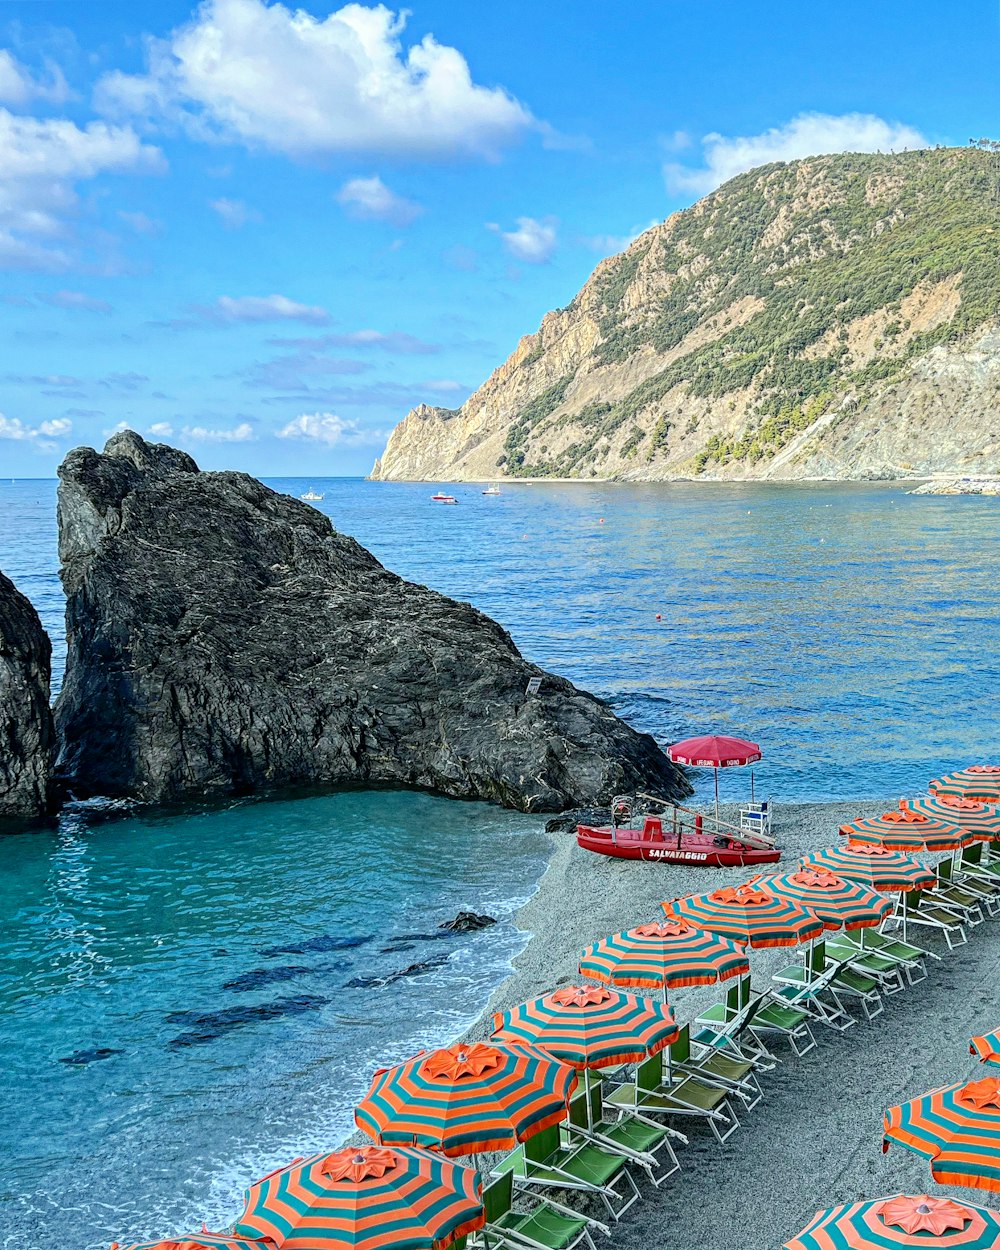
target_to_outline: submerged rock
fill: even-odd
[[[33,606],[5,575],[0,572],[0,829],[25,825],[44,816],[52,809],[51,774],[55,742],[49,699],[51,664],[51,643]]]
[[[447,962],[450,956],[443,954],[433,956],[428,959],[382,975],[362,976],[355,977],[346,982],[343,988],[382,988],[404,979],[422,975],[440,968]]]
[[[170,1013],[166,1018],[167,1022],[190,1025],[189,1029],[168,1041],[168,1048],[177,1049],[209,1043],[236,1029],[250,1025],[319,1010],[331,1000],[317,995],[302,994],[277,999],[261,1004],[245,1007],[235,1007],[209,1013],[181,1011]]]
[[[88,1050],[74,1050],[72,1054],[64,1057],[60,1057],[59,1062],[74,1066],[82,1066],[126,1053],[122,1049],[101,1047]]]
[[[525,811],[558,810],[644,787],[680,796],[688,785],[648,735],[637,734],[598,699],[524,661],[507,632],[476,609],[393,575],[353,539],[335,531],[324,514],[241,473],[202,473],[189,455],[125,432],[112,437],[102,455],[88,448],[73,450],[60,468],[59,523],[63,582],[67,595],[68,669],[55,714],[61,737],[60,774],[76,794],[128,795],[150,803],[298,786],[397,785],[426,788],[456,797],[488,799]],[[532,678],[541,681],[539,693],[525,693]]]

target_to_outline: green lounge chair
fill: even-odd
[[[853,942],[832,938],[826,941],[826,956],[842,967],[847,967],[872,978],[877,983],[880,994],[892,995],[900,992],[909,985],[904,962],[873,950],[861,948]]]
[[[962,920],[952,911],[943,906],[932,896],[928,898],[929,891],[913,890],[903,897],[902,910],[893,915],[886,923],[901,924],[905,935],[910,925],[915,925],[932,929],[942,934],[949,948],[953,950],[956,946],[966,944],[968,940]]]
[[[643,1062],[636,1071],[634,1082],[618,1086],[607,1098],[608,1105],[622,1111],[647,1117],[676,1117],[703,1119],[721,1144],[741,1126],[731,1105],[730,1091],[717,1085],[713,1085],[693,1076],[685,1076],[675,1082],[665,1080],[662,1056],[657,1055]]]
[[[759,1034],[755,1033],[752,1026],[755,1018],[765,1005],[765,997],[750,988],[749,978],[745,977],[730,991],[725,1002],[709,1009],[694,1022],[699,1026],[692,1039],[698,1056],[711,1052],[721,1052],[742,1062],[750,1062],[756,1071],[771,1071],[780,1061],[764,1044]]]
[[[672,1136],[687,1145],[687,1138],[677,1131],[635,1113],[611,1107],[611,1118],[604,1101],[602,1080],[591,1077],[589,1091],[578,1092],[571,1101],[567,1124],[569,1131],[594,1142],[599,1146],[623,1156],[626,1160],[643,1169],[651,1183],[657,1188],[681,1168],[671,1142]],[[589,1094],[589,1115],[587,1108]]]
[[[876,930],[866,930],[863,935],[863,940],[856,939],[852,934],[844,934],[840,940],[853,945],[860,951],[869,952],[874,951],[888,958],[897,960],[910,985],[918,984],[927,978],[926,961],[929,957],[940,961],[940,955]]]
[[[949,879],[946,879],[924,893],[924,899],[953,913],[971,927],[976,927],[985,921],[979,898],[960,887]]]
[[[541,1188],[581,1192],[594,1196],[601,1201],[611,1218],[615,1221],[639,1199],[640,1194],[629,1171],[625,1157],[567,1132],[565,1142],[559,1124],[535,1134],[500,1162],[493,1175],[500,1175],[510,1170],[515,1188],[528,1190]]]
[[[667,1072],[673,1080],[687,1076],[694,1076],[708,1084],[728,1090],[743,1103],[747,1110],[753,1109],[763,1099],[763,1090],[756,1075],[754,1061],[712,1046],[699,1046],[692,1042],[689,1025],[685,1023],[679,1030],[678,1039],[667,1048]]]
[[[837,1010],[846,1015],[841,998],[850,998],[859,1001],[866,1016],[870,1020],[881,1014],[884,1008],[879,991],[879,982],[870,975],[860,972],[848,963],[842,962],[830,957],[830,947],[826,952],[827,966],[832,972],[827,993],[832,995],[833,1010]],[[807,986],[816,975],[796,964],[775,974],[774,980],[785,985]],[[831,1026],[843,1030],[845,1026],[839,1022]]]
[[[836,966],[829,966],[820,971],[792,966],[777,973],[772,979],[777,984],[768,991],[770,996],[778,1006],[791,1006],[803,1011],[811,1018],[841,1033],[855,1025],[856,1021],[845,1009],[834,984]]]
[[[487,1250],[503,1245],[514,1250],[572,1250],[582,1243],[590,1250],[596,1250],[590,1230],[593,1220],[551,1199],[544,1199],[535,1195],[515,1194],[512,1172],[504,1172],[483,1189],[483,1202],[487,1224],[473,1237]]]

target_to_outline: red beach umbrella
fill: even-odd
[[[705,735],[677,742],[668,748],[668,757],[674,762],[696,767],[709,767],[715,770],[715,787],[716,821],[719,815],[718,769],[751,764],[762,760],[762,751],[757,743],[733,737],[717,735]],[[753,791],[753,776],[751,772],[751,795]]]

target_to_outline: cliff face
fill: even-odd
[[[872,477],[991,471],[1000,467],[1000,162],[987,152],[944,148],[887,156],[847,154],[772,165],[741,175],[693,206],[644,233],[623,254],[604,260],[568,307],[551,313],[459,410],[417,407],[395,428],[371,475],[376,478],[617,477],[630,479]]]
[[[598,699],[524,661],[503,628],[476,610],[392,574],[354,540],[336,532],[323,514],[240,473],[201,473],[189,456],[127,432],[111,438],[102,455],[88,448],[71,452],[60,469],[59,518],[62,576],[67,596],[68,666],[56,712],[61,738],[60,772],[73,793],[132,797],[157,802],[307,785],[400,785],[424,787],[459,797],[491,799],[523,810],[560,810],[640,789],[678,796],[690,790],[650,737],[632,731]],[[539,694],[525,694],[530,678],[541,677]]]
[[[54,736],[49,701],[51,658],[51,644],[32,605],[4,575],[0,572],[0,829],[18,826],[39,819],[48,813],[51,806],[50,777],[54,748]]]

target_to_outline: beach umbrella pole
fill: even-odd
[[[720,818],[719,801],[719,791],[718,768],[714,769],[715,783],[715,804],[716,826],[716,832],[718,832]]]

